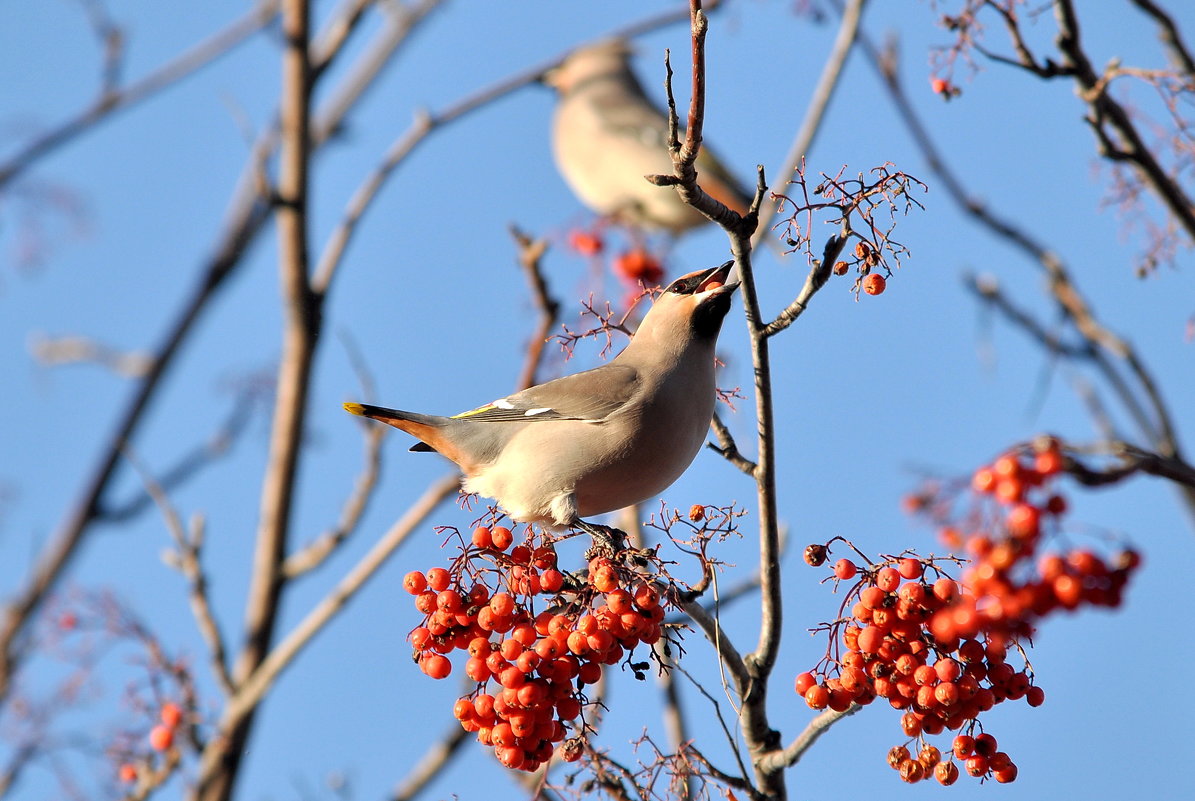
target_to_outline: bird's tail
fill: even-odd
[[[439,432],[447,422],[445,418],[409,412],[367,404],[349,402],[343,404],[344,409],[349,413],[378,421],[399,429],[417,438],[420,442],[411,447],[411,451],[428,451],[435,450],[444,452],[437,444],[444,438]]]

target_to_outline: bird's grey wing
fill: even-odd
[[[627,365],[609,364],[544,383],[469,411],[454,415],[452,419],[466,419],[479,422],[527,422],[553,420],[575,420],[598,422],[617,412],[634,398],[641,383],[640,371]]]

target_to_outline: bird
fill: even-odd
[[[584,520],[644,501],[667,489],[690,465],[705,439],[715,404],[715,345],[738,282],[727,283],[733,260],[716,267],[689,273],[672,281],[650,307],[628,345],[616,357],[601,366],[552,380],[453,416],[428,415],[360,403],[344,403],[347,412],[390,425],[419,439],[412,451],[436,451],[457,464],[464,475],[462,490],[491,498],[514,520],[558,530],[576,528],[591,534],[612,530]]]
[[[607,39],[575,50],[558,65],[544,73],[543,82],[559,92],[550,134],[556,166],[575,195],[594,212],[628,225],[648,231],[664,230],[676,235],[708,222],[707,218],[683,201],[675,189],[651,184],[643,176],[650,174],[672,174],[674,167],[668,151],[668,121],[665,113],[651,101],[630,67],[628,43],[620,39]],[[711,196],[741,215],[746,215],[752,197],[704,144],[697,159],[698,183]]]

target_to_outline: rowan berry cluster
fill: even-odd
[[[858,579],[847,593],[844,605],[851,604],[849,613],[828,628],[833,637],[832,646],[818,673],[804,672],[796,678],[796,690],[811,708],[844,711],[853,704],[868,705],[878,697],[887,699],[892,707],[904,711],[900,722],[905,735],[923,743],[915,757],[904,744],[891,749],[888,759],[904,780],[914,783],[933,774],[942,784],[951,784],[958,778],[958,768],[924,740],[945,730],[976,729],[979,715],[1006,699],[1026,698],[1032,706],[1044,701],[1043,691],[1031,684],[1031,674],[1015,669],[1005,661],[1008,649],[1001,636],[938,639],[930,627],[936,616],[957,602],[964,592],[957,583],[942,573],[936,561],[907,557],[890,559],[861,570],[851,559],[839,559],[833,566],[835,581]],[[999,781],[1012,781],[1016,769],[1003,753],[995,761],[1003,770],[968,763],[968,773],[979,776],[992,774]],[[926,574],[927,569],[937,575],[931,582]]]
[[[473,692],[457,700],[453,715],[485,745],[494,747],[498,760],[507,767],[532,772],[551,756],[558,743],[563,760],[574,761],[582,755],[589,730],[581,714],[589,701],[584,689],[600,680],[604,666],[624,662],[641,678],[650,663],[630,661],[629,653],[640,643],[653,644],[660,640],[664,610],[658,577],[642,572],[649,563],[638,551],[628,550],[592,555],[587,573],[576,575],[558,571],[555,543],[545,540],[512,546],[514,537],[509,528],[480,526],[472,532],[472,546],[466,548],[450,570],[438,567],[406,574],[404,585],[425,619],[408,635],[422,671],[436,680],[450,675],[453,666],[447,655],[458,649],[469,653],[464,673],[478,684]]]
[[[158,752],[165,752],[173,747],[176,732],[184,721],[184,711],[177,703],[166,701],[160,708],[158,714],[159,723],[152,727],[147,737],[148,743],[151,749]],[[117,771],[118,777],[121,782],[130,783],[137,781],[139,774],[139,767],[134,761],[125,761],[119,764]]]
[[[1042,552],[1049,535],[1059,530],[1069,504],[1057,490],[1058,478],[1064,474],[1065,458],[1056,439],[1043,436],[1030,446],[1003,455],[974,473],[970,483],[973,502],[961,523],[946,520],[939,531],[944,542],[953,548],[966,550],[972,561],[960,578],[967,590],[948,611],[936,616],[931,625],[935,635],[943,638],[972,636],[981,631],[999,634],[1009,641],[1029,635],[1038,620],[1058,610],[1075,610],[1084,605],[1115,608],[1121,604],[1126,585],[1141,561],[1136,552],[1128,548],[1106,559],[1085,548],[1074,548],[1061,552]]]
[[[954,548],[963,544],[973,559],[956,583],[940,565],[957,559],[920,559],[909,554],[862,566],[842,558],[832,566],[835,582],[855,581],[845,595],[841,619],[828,626],[832,644],[818,671],[799,674],[795,688],[811,708],[844,711],[854,704],[866,705],[881,696],[900,711],[903,734],[921,744],[915,755],[906,744],[891,749],[887,760],[908,783],[932,776],[945,786],[956,782],[960,772],[956,758],[969,776],[1007,782],[1015,780],[1018,768],[981,726],[979,716],[1004,700],[1024,700],[1034,708],[1044,703],[1044,691],[1036,685],[1021,643],[1028,641],[1038,620],[1058,609],[1074,610],[1081,605],[1116,606],[1139,559],[1131,550],[1119,554],[1110,565],[1086,549],[1038,557],[1045,536],[1057,527],[1068,506],[1054,486],[1066,463],[1057,442],[1045,437],[1032,448],[1006,454],[974,474],[971,484],[977,502],[968,517],[970,534],[964,537],[957,526],[945,526],[946,539]],[[945,755],[925,740],[946,730],[960,732]],[[828,544],[807,547],[805,560],[815,567],[827,562]],[[932,497],[922,496],[914,506],[920,510],[942,510]],[[1011,653],[1019,653],[1024,665],[1019,668],[1006,661]]]

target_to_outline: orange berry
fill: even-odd
[[[444,656],[440,654],[432,654],[420,660],[420,666],[425,674],[434,679],[442,679],[450,675],[452,667],[451,662]]]
[[[823,685],[814,685],[807,690],[804,694],[804,698],[807,705],[813,709],[824,709],[829,705],[830,699],[830,691]]]
[[[795,684],[795,690],[797,694],[803,697],[809,689],[817,684],[817,678],[810,672],[803,672],[796,677]]]
[[[641,282],[645,285],[652,286],[659,284],[664,276],[664,271],[661,263],[655,256],[643,250],[637,249],[621,254],[615,258],[613,265],[614,271],[624,278],[634,283]]]
[[[554,594],[558,592],[562,589],[564,582],[564,574],[553,568],[549,568],[542,573],[539,577],[541,590],[545,593]]]
[[[473,545],[479,548],[488,549],[492,547],[493,543],[490,529],[485,526],[479,526],[472,532],[472,541]]]
[[[123,783],[132,783],[136,781],[138,772],[137,768],[134,764],[125,762],[120,765],[117,773],[119,781]]]
[[[964,759],[974,753],[975,747],[975,738],[969,735],[959,735],[954,738],[952,746],[952,750],[955,756],[960,759]]]
[[[1040,530],[1040,522],[1041,512],[1037,507],[1026,503],[1016,503],[1008,513],[1006,520],[1006,524],[1010,533],[1016,537],[1029,538],[1036,537]]]
[[[950,88],[950,83],[945,79],[939,77],[935,77],[930,80],[931,86],[931,91],[935,94],[941,95],[949,93]]]
[[[910,758],[910,753],[907,747],[901,745],[891,747],[887,755],[887,761],[890,766],[895,769],[899,769],[901,764]]]
[[[846,558],[842,558],[835,563],[834,570],[835,576],[839,579],[844,580],[848,580],[854,577],[857,573],[857,567],[853,562]]]
[[[165,725],[157,725],[151,729],[148,739],[151,749],[158,751],[166,751],[172,746],[174,734],[173,729]]]
[[[578,230],[569,232],[568,243],[571,248],[583,256],[594,256],[600,253],[603,248],[603,240],[596,234],[588,231]]]
[[[403,582],[403,586],[406,591],[413,595],[419,595],[427,589],[427,577],[420,571],[411,571],[404,576]]]
[[[1061,453],[1056,450],[1051,450],[1036,454],[1034,461],[1034,469],[1043,476],[1051,476],[1061,472],[1064,466],[1064,459]]]
[[[899,562],[898,569],[901,577],[907,580],[912,580],[920,578],[923,573],[923,566],[920,560],[912,557],[906,557]]]
[[[957,781],[959,774],[957,766],[952,762],[939,762],[934,768],[934,775],[936,780],[944,786],[949,786],[953,784]]]
[[[428,587],[433,591],[438,593],[447,589],[451,581],[451,575],[445,568],[436,567],[427,571],[426,578]]]
[[[900,573],[896,568],[890,567],[886,567],[879,570],[876,575],[876,586],[885,592],[892,592],[896,590],[900,583]]]
[[[972,487],[974,491],[985,494],[993,492],[996,486],[997,478],[993,470],[985,467],[980,469],[975,472],[972,478]]]
[[[509,594],[505,592],[499,592],[494,594],[490,599],[488,605],[493,614],[502,617],[510,616],[514,611],[515,605],[513,597]]]
[[[1011,764],[998,770],[993,770],[993,776],[998,783],[1010,783],[1016,780],[1018,771],[1016,764]]]
[[[491,533],[492,547],[499,551],[505,551],[513,542],[513,534],[509,528],[499,526],[492,528]]]
[[[884,293],[886,286],[886,279],[881,275],[877,273],[870,273],[863,279],[863,289],[866,294],[875,296]]]
[[[989,771],[989,765],[987,757],[978,754],[968,757],[965,761],[965,767],[968,774],[973,777],[982,777]]]
[[[176,704],[172,702],[167,702],[161,707],[160,714],[160,719],[162,724],[172,729],[177,728],[181,722],[183,717],[183,713],[180,707]]]

